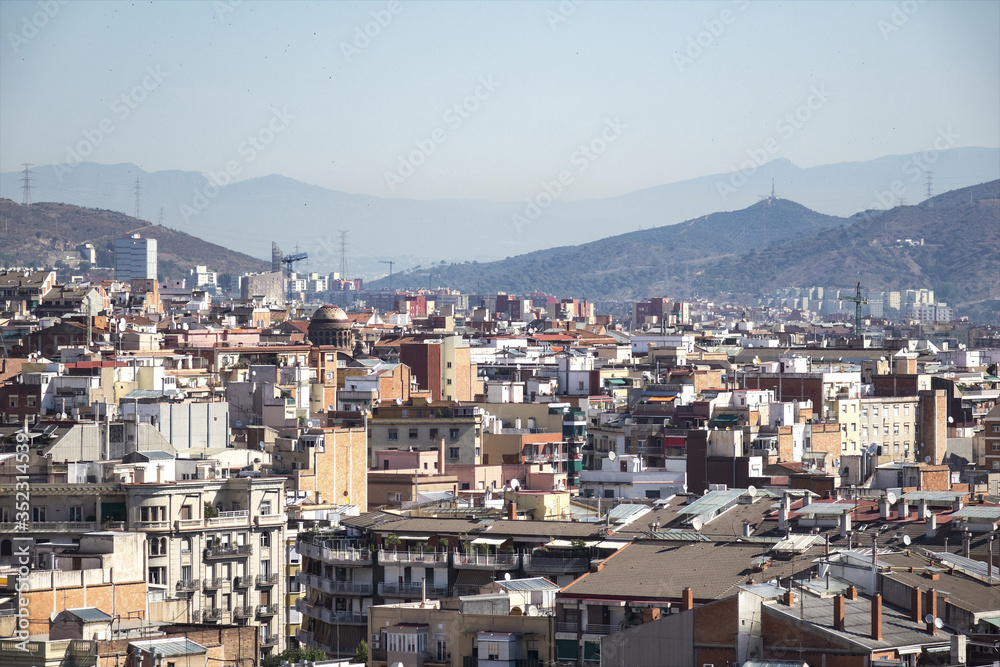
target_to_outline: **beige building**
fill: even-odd
[[[915,396],[909,397],[898,397],[881,396],[860,398],[860,442],[864,448],[872,444],[877,444],[880,464],[891,461],[911,462],[916,460],[917,448],[914,444],[920,442],[919,398]]]

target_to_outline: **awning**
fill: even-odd
[[[555,539],[544,545],[548,548],[571,548],[574,546],[570,540]],[[583,543],[585,547],[592,547],[598,544],[598,541],[587,541]]]
[[[418,541],[429,541],[430,537],[426,536],[411,536],[401,535],[397,537],[399,540]]]
[[[624,380],[619,378],[611,378],[606,381],[607,384],[612,385],[624,385],[626,384]]]
[[[627,546],[630,542],[612,541],[601,541],[595,545],[596,548],[601,549],[613,549],[617,550]]]
[[[500,538],[494,538],[476,537],[471,543],[475,545],[481,544],[486,545],[497,546],[503,544],[507,540]]]
[[[979,619],[986,623],[992,625],[995,627],[1000,628],[1000,618],[989,618],[987,619]]]

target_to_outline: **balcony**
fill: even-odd
[[[191,592],[199,590],[201,587],[201,579],[197,579],[193,580],[178,580],[174,589],[178,592]]]
[[[204,552],[204,558],[208,559],[213,558],[223,558],[246,557],[252,555],[253,551],[252,545],[222,545],[205,548]]]
[[[342,610],[333,610],[313,605],[307,604],[303,598],[296,601],[295,609],[305,615],[332,625],[338,624],[361,625],[367,625],[368,615],[358,612]]]
[[[61,521],[59,522],[29,522],[27,532],[33,533],[40,532],[92,532],[100,529],[98,522],[78,521]],[[0,524],[0,533],[7,534],[18,532],[24,532],[24,525],[13,522],[4,522]],[[20,524],[21,528],[17,528]]]
[[[269,575],[259,574],[256,577],[256,585],[261,587],[266,586],[272,586],[277,584],[279,580],[280,576],[277,572]]]
[[[428,565],[435,567],[447,567],[448,563],[448,554],[444,552],[437,553],[433,552],[401,551],[393,551],[379,550],[379,563],[415,564]]]
[[[202,528],[204,524],[202,519],[179,519],[174,522],[176,530],[189,530]]]
[[[334,565],[359,566],[372,565],[372,553],[367,549],[335,549],[307,542],[301,540],[296,547],[300,555]]]
[[[239,576],[234,578],[233,583],[233,588],[248,588],[251,584],[254,578],[246,576]]]
[[[138,521],[134,523],[134,530],[170,530],[171,526],[169,521]]]
[[[297,632],[296,637],[300,644],[307,646],[312,646],[314,641],[314,636],[312,632],[309,632],[301,630]]]
[[[206,589],[218,589],[223,587],[229,584],[230,580],[224,577],[217,577],[213,579],[205,579],[202,586]]]
[[[246,526],[250,524],[249,510],[238,510],[236,511],[219,512],[218,516],[206,519],[206,523],[208,527],[239,526]]]
[[[585,629],[585,634],[602,635],[607,635],[612,634],[618,630],[617,626],[609,624],[587,623]]]
[[[257,610],[257,615],[262,616],[270,616],[275,615],[278,611],[279,605],[276,603],[268,605],[258,605]]]
[[[260,642],[261,646],[275,646],[278,642],[278,634],[269,634],[267,635],[261,635],[261,640]]]
[[[588,571],[590,567],[590,561],[588,557],[555,558],[532,555],[525,555],[524,569],[526,573],[541,574],[580,573]]]
[[[254,518],[254,525],[259,526],[279,526],[286,522],[286,516],[282,514],[269,514],[267,515],[256,515]]]
[[[469,553],[462,553],[456,551],[454,555],[454,568],[459,569],[504,570],[517,569],[520,565],[520,554],[514,553],[487,554]]]
[[[579,626],[577,622],[570,622],[558,621],[556,624],[556,631],[558,632],[571,633],[576,634]]]
[[[220,620],[225,612],[220,608],[216,608],[203,611],[202,617],[205,622],[209,622],[216,621]]]
[[[232,615],[234,619],[239,618],[250,618],[253,614],[253,607],[249,606],[236,606],[232,611]]]
[[[384,597],[402,597],[407,598],[420,596],[423,594],[433,597],[443,597],[447,595],[447,587],[439,587],[427,584],[426,589],[420,582],[398,583],[381,582],[378,586],[378,593]]]

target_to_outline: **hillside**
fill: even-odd
[[[53,266],[68,255],[76,255],[75,248],[82,243],[92,243],[97,250],[97,266],[112,266],[113,239],[135,232],[158,241],[158,266],[161,279],[181,278],[195,265],[204,264],[221,274],[269,270],[269,263],[211,243],[185,233],[137,219],[117,212],[52,203],[39,203],[24,207],[8,199],[0,199],[0,226],[3,242],[0,246],[0,266]]]
[[[424,287],[439,284],[474,292],[506,291],[518,294],[538,290],[597,299],[632,299],[665,294],[681,296],[757,295],[782,286],[828,285],[849,287],[859,280],[867,289],[934,288],[940,299],[960,308],[997,299],[1000,294],[1000,180],[941,194],[917,206],[904,206],[885,211],[870,211],[848,219],[825,216],[783,199],[766,200],[741,211],[715,214],[676,225],[613,236],[597,242],[536,252],[491,263],[442,265],[394,276],[394,286]],[[897,243],[898,239],[923,239],[923,246]],[[384,286],[386,280],[371,285]]]

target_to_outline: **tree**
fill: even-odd
[[[352,661],[356,663],[359,663],[367,665],[369,656],[368,643],[364,640],[362,640],[357,647],[355,654]]]

